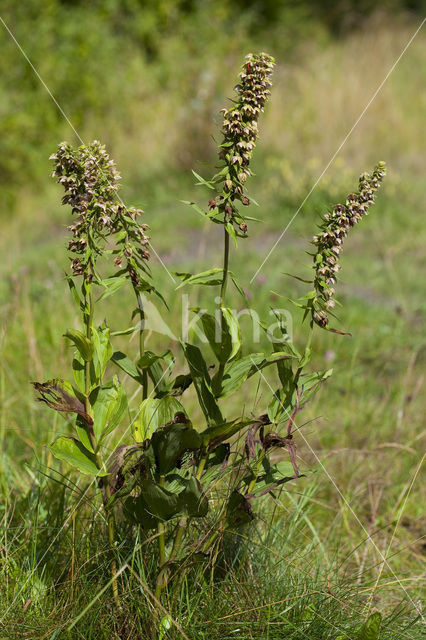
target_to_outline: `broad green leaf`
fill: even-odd
[[[218,444],[223,441],[227,440],[240,430],[251,424],[254,421],[235,421],[218,424],[209,427],[200,433],[204,445]]]
[[[102,280],[100,284],[104,287],[104,291],[98,299],[99,301],[108,297],[113,294],[118,290],[126,283],[127,279],[125,276],[116,276]]]
[[[60,436],[49,447],[55,457],[59,459],[67,462],[76,468],[81,472],[88,475],[104,476],[108,474],[99,470],[97,466],[93,455],[77,440],[75,438]]]
[[[230,344],[228,331],[223,333],[220,324],[220,319],[219,319],[212,315],[207,313],[202,313],[198,316],[200,317],[204,335],[205,335],[214,354],[219,362],[226,361],[226,352],[229,352]],[[192,309],[195,313],[199,313],[200,309],[197,307]]]
[[[241,526],[248,523],[255,518],[249,500],[243,495],[236,490],[231,493],[227,506],[226,515],[227,525],[232,528]]]
[[[235,248],[238,248],[238,242],[236,232],[232,223],[231,222],[227,222],[225,227],[227,232],[231,237],[233,241]]]
[[[216,373],[212,381],[212,385],[215,392],[216,397],[226,397],[235,393],[249,377],[257,373],[265,367],[275,363],[280,360],[290,358],[289,355],[277,352],[267,356],[261,353],[252,354],[230,363],[225,366],[224,374],[221,383]]]
[[[164,428],[160,428],[152,435],[151,444],[155,459],[158,473],[164,475],[170,472],[180,460],[183,454],[187,451],[198,449],[201,445],[202,441],[199,433],[188,423],[174,423]]]
[[[193,517],[205,517],[207,514],[209,506],[208,500],[202,489],[200,482],[192,475],[187,482],[187,484],[183,492],[179,495],[182,507],[188,516]]]
[[[183,278],[183,282],[182,282],[176,287],[176,291],[177,290],[188,284],[195,285],[215,286],[222,283],[223,275],[223,268],[212,268],[212,269],[202,272],[193,275],[185,273],[176,273],[177,276]]]
[[[193,476],[188,479],[182,479],[182,484],[183,488],[179,493],[173,492],[150,479],[143,480],[141,484],[141,496],[127,505],[132,507],[133,515],[137,517],[146,528],[152,528],[153,524],[153,516],[156,520],[167,521],[183,513],[193,517],[204,517],[208,511],[208,501],[202,490],[201,486],[198,480]]]
[[[93,354],[93,344],[81,331],[70,329],[63,335],[68,338],[75,346],[82,357],[86,361],[91,361]]]
[[[117,351],[112,354],[111,360],[120,368],[138,382],[142,385],[143,383],[143,379],[139,369],[130,358],[128,358],[123,352]]]
[[[90,453],[94,454],[94,451],[90,436],[90,428],[86,421],[80,416],[77,416],[76,424],[75,426],[78,438],[83,445]]]
[[[110,330],[106,325],[102,325],[97,329],[92,327],[92,341],[94,346],[93,363],[96,375],[99,380],[101,380],[105,372],[106,366],[108,362],[111,358],[113,353],[113,349],[110,340]]]
[[[375,612],[370,615],[361,628],[357,636],[356,635],[356,640],[378,640],[379,636],[382,619],[382,615],[378,612]]]
[[[221,443],[214,448],[210,453],[207,460],[206,465],[206,469],[214,466],[221,465],[228,459],[230,452],[230,445],[226,443]]]
[[[214,396],[211,386],[211,382],[206,364],[199,348],[188,343],[182,343],[182,347],[186,358],[197,394],[200,406],[205,416],[208,425],[222,424],[224,421]]]
[[[151,365],[160,360],[164,360],[167,354],[168,355],[172,353],[168,350],[162,354],[158,355],[150,351],[145,351],[142,357],[138,360],[137,364],[140,369],[145,369],[150,367]]]
[[[85,368],[84,361],[81,357],[80,354],[76,354],[76,356],[73,360],[72,365],[74,379],[79,390],[83,393],[85,393]]]
[[[227,308],[222,308],[222,312],[227,325],[231,341],[231,351],[228,359],[231,360],[236,356],[239,351],[241,347],[241,336],[238,321],[235,315],[231,309]]]
[[[181,512],[181,504],[179,495],[173,493],[151,480],[147,479],[141,482],[141,487],[143,498],[147,504],[149,512],[160,520],[167,521]]]
[[[159,520],[150,511],[147,503],[142,494],[137,497],[129,496],[123,503],[123,511],[126,517],[133,523],[139,524],[144,530],[148,530],[156,528]]]
[[[144,356],[138,362],[138,366],[142,369],[146,369],[153,383],[154,387],[153,395],[158,398],[165,396],[170,392],[172,384],[169,382],[169,378],[174,366],[174,357],[171,351],[168,350],[159,356],[150,351],[145,351]],[[164,369],[161,363],[163,361],[166,366]]]
[[[146,398],[139,406],[137,414],[137,418],[132,425],[132,435],[136,442],[142,442],[148,438],[159,428],[172,421],[176,413],[180,412],[185,414],[185,410],[181,403],[175,398],[171,396],[166,396],[162,398]]]
[[[127,406],[127,398],[124,389],[119,383],[116,376],[112,382],[97,388],[91,393],[90,400],[92,406],[94,423],[93,428],[96,440],[99,441],[119,425],[124,416]]]

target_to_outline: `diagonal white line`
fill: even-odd
[[[404,501],[400,509],[394,529],[389,543],[385,552],[386,561],[389,556],[389,552],[393,543],[396,533],[398,527],[402,516],[404,512],[405,508],[407,502],[416,479],[418,475],[426,455],[425,453],[422,458],[417,467],[413,476],[410,480],[408,489],[406,493]],[[372,605],[373,599],[382,575],[385,562],[382,562],[372,591],[370,597],[368,604],[368,613],[370,610]]]
[[[84,142],[75,128],[52,93],[25,52],[20,44],[17,40],[12,32],[1,16],[0,15],[0,20],[21,53],[39,80],[45,89],[72,130],[81,143],[84,144]]]
[[[0,15],[0,20],[21,53],[45,89],[60,112],[80,142],[85,145],[83,140],[49,88],[16,38],[2,17]],[[177,282],[151,243],[149,243],[150,247],[160,263],[166,271],[173,283]],[[119,200],[120,204],[125,205],[119,194],[116,194],[117,199]]]
[[[91,486],[95,483],[98,477],[98,473],[93,478],[92,482],[91,482],[83,493],[80,499],[72,510],[55,536],[34,568],[22,587],[14,598],[12,602],[6,610],[1,619],[1,623],[4,621],[6,616],[34,574],[46,556],[48,552],[59,536],[73,514],[77,509],[86,495]],[[129,425],[120,438],[117,444],[117,448],[119,446],[123,439],[127,434],[129,430],[141,411],[141,408],[139,408]],[[165,370],[155,386],[151,391],[148,397],[152,395],[170,368],[173,363],[171,362]],[[111,453],[103,464],[106,466],[114,452]]]
[[[424,616],[407,591],[398,577],[390,566],[386,558],[369,533],[336,483],[322,462],[305,437],[302,431],[299,429],[299,433],[302,437],[305,443],[331,482],[346,505],[347,506],[366,535],[366,540],[369,540],[381,557],[383,562],[388,568],[410,601],[414,608],[420,615],[424,623],[425,619]],[[253,359],[252,360],[253,364],[274,395],[275,393],[268,381]],[[287,409],[283,407],[289,419],[291,417]],[[293,418],[293,424],[297,426],[294,420]]]
[[[384,79],[379,85],[355,122],[341,143],[312,187],[280,235],[271,248],[261,264],[249,282],[252,283],[263,267],[271,255],[306,202],[319,183],[326,172],[346,142],[363,117],[370,106],[396,67],[415,38],[425,22],[426,18],[425,17],[402,51],[397,59],[387,73]]]

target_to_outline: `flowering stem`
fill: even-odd
[[[250,495],[252,492],[256,484],[262,465],[263,460],[265,456],[265,451],[266,450],[262,449],[259,455],[254,475],[247,489],[246,494],[246,495]]]
[[[94,307],[93,295],[90,281],[85,273],[85,287],[88,292],[86,296],[87,313],[85,314],[86,336],[91,341],[93,323]],[[90,361],[86,360],[84,369],[85,381],[85,411],[90,416],[91,407],[89,398],[91,385],[90,374]],[[106,510],[107,515],[108,539],[111,549],[113,550],[115,538],[114,516],[112,510]],[[117,572],[116,562],[113,556],[111,562],[112,590],[115,603],[118,608],[120,606],[117,581],[115,576]],[[102,461],[98,452],[96,439],[91,425],[89,428],[89,436],[96,459],[98,468],[102,470]],[[108,480],[102,479],[103,493],[103,500],[104,508],[111,495]]]
[[[140,319],[139,340],[139,356],[141,360],[144,353],[144,340],[145,318],[145,313],[143,305],[143,301],[141,296],[139,292],[134,288],[135,293],[136,295],[139,312]],[[144,401],[147,397],[148,387],[148,383],[147,372],[144,367],[142,375],[142,398]]]
[[[220,307],[224,306],[227,284],[229,264],[229,248],[230,244],[229,239],[229,234],[224,226],[224,256],[223,275],[220,293]]]
[[[161,597],[163,590],[167,583],[166,569],[165,567],[166,561],[165,538],[165,526],[163,522],[159,521],[157,527],[158,538],[159,544],[159,573],[157,577],[155,592],[155,596],[161,603]],[[160,476],[159,485],[164,488],[165,480],[164,476]]]
[[[230,245],[229,238],[229,234],[224,226],[224,251],[223,274],[221,287],[220,292],[220,299],[219,301],[221,313],[222,341],[223,344],[225,328],[224,326],[225,320],[222,310],[225,304],[225,298],[227,285],[229,266],[229,249]],[[220,386],[224,373],[225,363],[220,363],[218,373],[218,385]]]

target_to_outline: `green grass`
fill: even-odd
[[[424,485],[421,466],[424,441],[425,306],[422,275],[425,259],[426,229],[422,221],[424,159],[420,139],[424,105],[419,99],[426,48],[421,34],[366,116],[295,219],[252,285],[250,304],[266,317],[271,304],[293,311],[297,328],[297,312],[288,300],[304,293],[304,285],[282,274],[288,272],[305,277],[310,258],[305,253],[318,216],[356,186],[357,175],[376,160],[387,159],[389,175],[374,207],[346,242],[337,294],[341,304],[338,327],[351,331],[352,337],[315,331],[313,362],[317,369],[333,366],[334,375],[299,417],[296,435],[301,466],[313,473],[293,483],[267,503],[252,528],[224,541],[232,571],[221,576],[219,564],[184,581],[168,604],[173,619],[190,638],[353,639],[368,610],[376,607],[385,615],[380,639],[421,638],[424,627],[415,610],[424,595]],[[66,422],[36,405],[29,382],[67,374],[71,355],[61,335],[77,321],[62,274],[68,263],[64,254],[66,215],[59,207],[60,189],[49,184],[37,195],[29,189],[17,193],[17,213],[3,223],[0,293],[0,438],[3,446],[0,461],[0,639],[146,638],[153,628],[149,594],[141,583],[153,573],[148,545],[142,548],[134,531],[122,530],[118,552],[121,562],[130,564],[119,577],[124,609],[116,612],[109,589],[97,596],[109,581],[105,525],[94,490],[89,490],[73,520],[72,507],[88,483],[53,460],[46,446],[58,432],[70,430]],[[380,24],[312,53],[307,43],[300,46],[300,60],[278,70],[270,111],[266,112],[251,191],[262,206],[249,212],[263,221],[250,226],[250,238],[232,253],[231,266],[248,290],[252,277],[414,29],[414,24]],[[138,177],[143,168],[136,135],[114,133],[123,175],[129,167],[131,177],[124,187],[125,200],[145,207],[154,247],[170,271],[194,271],[221,265],[220,240],[194,211],[179,202],[183,199],[207,200],[206,193],[193,188],[190,172],[174,169],[149,181]],[[170,295],[170,312],[164,314],[171,327],[178,328],[182,302],[163,266],[153,256],[152,265],[160,289]],[[271,393],[265,380],[249,382],[243,390],[248,412],[255,406],[262,412]],[[123,291],[110,320],[113,330],[125,327],[132,308]],[[174,343],[153,332],[147,345],[179,352]],[[187,406],[194,424],[202,424],[194,397]],[[145,125],[135,126],[139,112],[134,102],[132,125],[141,136]],[[206,117],[199,131],[212,133],[213,123]],[[194,164],[196,170],[207,177],[212,169]],[[168,637],[183,637],[174,625]],[[191,304],[203,304],[203,293],[196,301],[191,291]],[[232,302],[240,309],[244,304],[236,294]],[[295,340],[304,343],[301,329],[297,329]],[[179,100],[171,94],[170,112]],[[248,543],[247,561],[240,563]],[[161,141],[163,120],[156,133]]]

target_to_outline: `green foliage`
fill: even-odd
[[[54,441],[50,447],[51,452],[59,459],[63,460],[75,467],[82,473],[97,476],[105,476],[107,474],[98,468],[95,457],[86,449],[82,443],[75,438],[67,437],[60,437]]]

